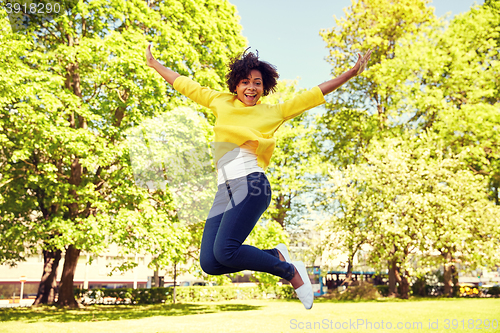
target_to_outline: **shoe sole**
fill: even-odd
[[[312,308],[314,299],[314,295],[308,274],[305,266],[303,262],[293,262],[293,264],[297,270],[304,284],[295,290],[299,298],[304,306],[308,310]],[[312,296],[310,301],[306,300],[302,300],[301,297],[307,297],[309,293]]]

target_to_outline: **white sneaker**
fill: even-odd
[[[286,262],[291,263],[291,259],[290,258],[289,253],[285,244],[281,243],[274,247],[281,253],[284,258]]]
[[[295,290],[298,297],[306,309],[311,309],[313,305],[314,295],[308,274],[304,263],[300,261],[301,262],[293,262],[293,264],[297,270],[304,284]]]

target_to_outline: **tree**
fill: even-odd
[[[426,269],[426,264],[444,264],[445,292],[451,293],[451,267],[453,259],[458,259],[473,267],[477,265],[494,265],[498,259],[497,247],[499,240],[498,217],[500,212],[496,206],[488,200],[484,185],[484,178],[466,169],[463,157],[443,153],[443,142],[434,134],[423,134],[418,138],[409,135],[383,141],[373,141],[370,150],[365,153],[366,163],[349,166],[340,177],[332,178],[334,193],[332,201],[341,214],[336,215],[323,226],[328,233],[344,232],[344,241],[348,244],[350,239],[357,239],[371,246],[370,262],[380,269],[390,263],[390,293],[396,294],[396,283],[400,283],[400,297],[408,298],[410,280],[419,270]],[[439,257],[434,256],[437,250]]]
[[[424,255],[419,259],[421,264],[429,263],[442,264],[444,268],[445,294],[451,295],[452,279],[451,268],[454,260],[460,260],[470,267],[495,265],[498,258],[496,247],[499,241],[498,216],[500,211],[488,198],[485,185],[485,178],[467,169],[464,157],[450,153],[443,153],[443,142],[435,135],[421,135],[419,140],[411,140],[407,143],[397,143],[397,139],[387,145],[381,146],[379,152],[367,158],[371,164],[376,159],[382,159],[378,172],[383,173],[382,168],[386,169],[386,174],[399,172],[402,176],[397,182],[391,182],[390,187],[395,188],[404,185],[390,201],[400,206],[395,216],[403,227],[403,232],[414,241],[415,247]],[[390,168],[392,159],[402,160],[406,168]],[[437,258],[433,255],[436,251],[441,255]],[[408,173],[403,172],[407,169]]]
[[[2,53],[10,54],[9,65],[1,67],[5,97],[1,101],[2,141],[6,147],[2,167],[2,228],[25,235],[22,246],[34,250],[41,245],[48,261],[58,258],[57,251],[65,251],[65,260],[59,291],[59,305],[77,306],[73,294],[73,277],[80,251],[97,253],[106,246],[106,236],[113,228],[114,218],[122,209],[134,211],[149,196],[135,186],[125,139],[127,129],[148,117],[167,111],[180,104],[182,99],[144,64],[145,41],[155,42],[159,59],[181,74],[193,75],[201,83],[218,89],[222,85],[227,59],[242,48],[244,43],[233,6],[223,0],[191,1],[116,1],[83,1],[63,15],[35,30],[27,30],[14,34],[8,31],[5,16],[2,21]],[[52,280],[49,285],[54,285],[55,274],[46,276]],[[13,77],[12,67],[18,70]]]
[[[129,254],[146,253],[151,254],[153,258],[149,265],[150,268],[156,270],[162,270],[170,266],[174,266],[174,281],[175,283],[176,274],[182,270],[177,268],[181,263],[185,263],[190,253],[190,247],[193,243],[193,239],[197,238],[187,223],[179,221],[172,209],[169,201],[166,197],[165,200],[157,200],[154,205],[147,201],[142,202],[136,211],[124,210],[120,210],[119,214],[116,216],[112,235],[114,243],[119,245],[121,249],[121,254],[128,257]],[[126,261],[113,269],[123,271],[136,267],[138,263]],[[160,199],[160,193],[157,193],[156,199]]]
[[[144,236],[157,233],[157,237],[142,243],[141,249],[153,254],[154,258],[150,265],[157,271],[165,269],[172,273],[174,280],[174,295],[173,299],[175,303],[177,277],[180,273],[197,270],[198,266],[188,261],[198,261],[204,222],[213,202],[217,187],[217,180],[210,151],[209,141],[213,134],[213,130],[206,120],[194,109],[187,107],[179,107],[159,117],[148,119],[130,131],[128,138],[131,161],[135,182],[142,187],[147,188],[149,192],[166,195],[165,198],[159,198],[153,203],[154,211],[144,208],[150,218],[157,222],[153,224],[158,226],[161,220],[173,220],[173,225],[164,224],[161,228],[154,227]],[[163,240],[166,234],[170,234],[167,241]],[[164,230],[165,226],[175,232]],[[133,235],[132,240],[139,236]],[[169,202],[168,197],[173,198]]]
[[[32,90],[32,86],[27,81],[37,76],[44,82],[47,77],[35,70],[31,71],[29,67],[19,62],[19,58],[25,55],[21,50],[28,48],[29,44],[26,39],[21,36],[12,35],[9,39],[5,34],[5,30],[9,28],[3,12],[1,13],[0,28],[3,34],[0,34],[0,45],[5,59],[0,64],[0,99],[2,107],[2,116],[0,120],[0,147],[1,151],[0,158],[1,171],[0,178],[0,204],[4,205],[9,200],[16,201],[17,208],[2,212],[0,227],[3,236],[0,240],[0,256],[2,263],[9,263],[13,265],[18,261],[23,260],[29,253],[25,248],[26,244],[36,243],[37,239],[35,235],[25,232],[24,220],[29,220],[30,216],[24,212],[31,210],[32,202],[19,200],[18,196],[11,198],[4,190],[6,186],[13,186],[15,192],[20,193],[25,192],[21,182],[15,185],[10,184],[15,180],[25,178],[25,173],[14,172],[9,166],[9,156],[15,156],[16,152],[15,143],[11,142],[7,132],[11,121],[10,117],[16,117],[8,114],[10,110],[5,106],[13,99],[25,99],[28,91]],[[18,163],[16,156],[14,163]],[[18,72],[17,76],[12,74]]]
[[[396,49],[401,40],[428,30],[430,26],[437,24],[432,8],[426,6],[428,2],[420,0],[393,1],[389,0],[361,0],[344,9],[345,17],[336,19],[336,27],[319,32],[331,52],[327,59],[332,65],[332,76],[337,76],[347,70],[356,61],[358,53],[365,54],[369,49],[373,50],[368,68],[363,75],[352,80],[330,95],[330,100],[326,105],[327,111],[321,119],[326,128],[323,149],[326,153],[325,160],[340,166],[348,165],[356,162],[373,137],[383,136],[385,132],[398,125],[400,119],[397,115],[398,102],[394,97],[393,90],[398,84],[396,75],[388,77],[379,70],[384,63],[393,61],[397,57]]]
[[[373,204],[378,199],[372,197],[373,193],[366,188],[367,184],[363,176],[359,174],[360,169],[353,165],[349,165],[341,172],[337,170],[329,170],[328,183],[323,188],[325,200],[319,203],[315,206],[324,207],[324,211],[328,214],[327,218],[321,220],[317,227],[320,231],[323,245],[323,259],[326,261],[339,254],[338,252],[347,254],[347,261],[346,284],[351,282],[353,268],[355,255],[361,250],[362,246],[369,243],[373,233],[374,213],[376,209]]]
[[[485,175],[489,181],[483,185],[490,191],[490,198],[498,205],[499,201],[498,190],[499,180],[498,171],[499,141],[497,129],[500,123],[498,112],[499,105],[498,82],[499,71],[498,48],[500,16],[490,3],[483,6],[472,8],[469,12],[456,16],[447,27],[429,29],[426,34],[406,37],[396,48],[394,60],[381,64],[379,71],[381,75],[390,78],[380,87],[383,91],[389,85],[400,104],[400,110],[408,115],[407,127],[416,128],[420,131],[430,130],[440,137],[444,145],[467,162],[465,167],[480,175]],[[456,243],[448,238],[459,235],[466,239],[470,239],[460,233],[449,234],[449,228],[436,219],[435,224],[435,234],[439,235],[439,242],[445,242],[452,245],[438,246],[443,259],[437,262],[444,263],[445,293],[451,294],[451,260],[456,260]],[[472,200],[474,191],[464,195],[467,199],[457,195],[455,201]],[[460,187],[465,183],[478,184],[463,178]],[[473,226],[468,225],[462,229],[468,233]],[[455,178],[471,176],[460,172]],[[475,189],[478,195],[482,195],[485,190]],[[401,84],[394,85],[396,77]],[[478,259],[470,261],[477,264]],[[486,215],[490,209],[484,209]],[[439,207],[445,204],[441,201]],[[491,221],[491,217],[485,219]]]
[[[476,172],[488,176],[492,200],[499,204],[500,167],[498,163],[500,152],[498,130],[500,119],[498,112],[500,105],[498,82],[500,67],[498,57],[500,13],[486,4],[481,7],[477,6],[466,13],[458,15],[443,29],[438,26],[423,35],[412,36],[402,40],[395,50],[395,58],[384,63],[379,68],[380,75],[389,79],[379,87],[383,90],[391,89],[393,94],[400,103],[400,109],[407,114],[407,125],[422,130],[431,129],[445,140],[445,145],[452,148],[455,153],[467,151],[469,167]],[[397,78],[400,84],[394,84]]]
[[[331,100],[326,105],[327,111],[319,122],[325,126],[322,149],[325,153],[325,160],[335,168],[339,168],[343,171],[348,165],[362,163],[363,152],[368,148],[372,139],[384,137],[398,131],[400,117],[397,116],[399,102],[393,96],[390,84],[384,84],[388,80],[394,84],[394,77],[386,78],[378,70],[386,62],[392,61],[396,56],[397,45],[403,38],[421,33],[437,23],[432,9],[426,6],[428,2],[419,0],[396,1],[386,0],[360,0],[345,9],[345,18],[336,19],[337,27],[323,30],[320,33],[330,50],[328,60],[332,65],[332,75],[336,76],[350,68],[350,62],[355,62],[358,53],[363,54],[372,49],[372,53],[368,71],[338,89],[335,93],[330,95]],[[351,233],[365,223],[366,216],[360,215],[362,211],[354,201],[350,204],[350,197],[340,204],[355,211],[349,211],[351,232],[346,234],[354,236],[345,240],[351,261],[362,242]],[[390,266],[392,276],[394,267]]]
[[[321,33],[331,51],[329,60],[334,66],[334,73],[343,71],[347,64],[348,55],[363,53],[369,48],[375,48],[368,72],[340,89],[338,94],[333,96],[332,103],[327,105],[329,109],[322,122],[327,128],[327,157],[331,163],[342,170],[349,164],[364,163],[364,154],[369,151],[372,139],[383,140],[392,137],[399,137],[404,130],[415,130],[418,136],[428,130],[437,133],[444,143],[443,154],[449,146],[455,154],[461,154],[470,169],[489,178],[490,197],[498,204],[498,112],[498,35],[499,13],[495,11],[496,1],[492,1],[465,14],[456,16],[449,25],[435,18],[425,1],[409,1],[396,3],[391,1],[358,1],[346,10],[346,19],[337,20],[338,27]],[[398,278],[393,264],[389,266],[390,277]]]

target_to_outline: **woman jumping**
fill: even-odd
[[[307,310],[313,306],[314,293],[303,261],[291,263],[286,245],[280,243],[275,249],[261,250],[254,246],[242,245],[271,201],[271,190],[269,182],[264,173],[270,161],[275,145],[274,133],[284,122],[297,116],[310,109],[325,103],[324,95],[333,91],[352,78],[362,73],[366,66],[371,54],[371,49],[365,56],[358,55],[358,60],[354,67],[337,77],[321,84],[283,103],[275,105],[260,104],[259,99],[276,90],[277,80],[279,76],[274,66],[261,60],[251,52],[244,52],[231,60],[226,78],[230,93],[218,92],[202,86],[187,77],[183,76],[160,64],[152,55],[150,44],[146,50],[147,65],[155,69],[174,89],[195,102],[210,109],[217,119],[214,127],[215,139],[215,146],[214,158],[218,173],[218,190],[204,227],[200,256],[200,263],[204,272],[211,275],[219,275],[248,270],[266,272],[280,277],[289,281]]]

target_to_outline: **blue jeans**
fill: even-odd
[[[290,281],[294,274],[294,267],[289,263],[280,261],[277,249],[261,250],[251,245],[242,245],[271,201],[271,190],[269,182],[265,175],[260,172],[255,172],[246,176],[227,181],[219,186],[204,229],[201,247],[200,262],[203,271],[211,275],[218,275],[232,273],[244,270],[249,270],[265,272],[278,276]]]

